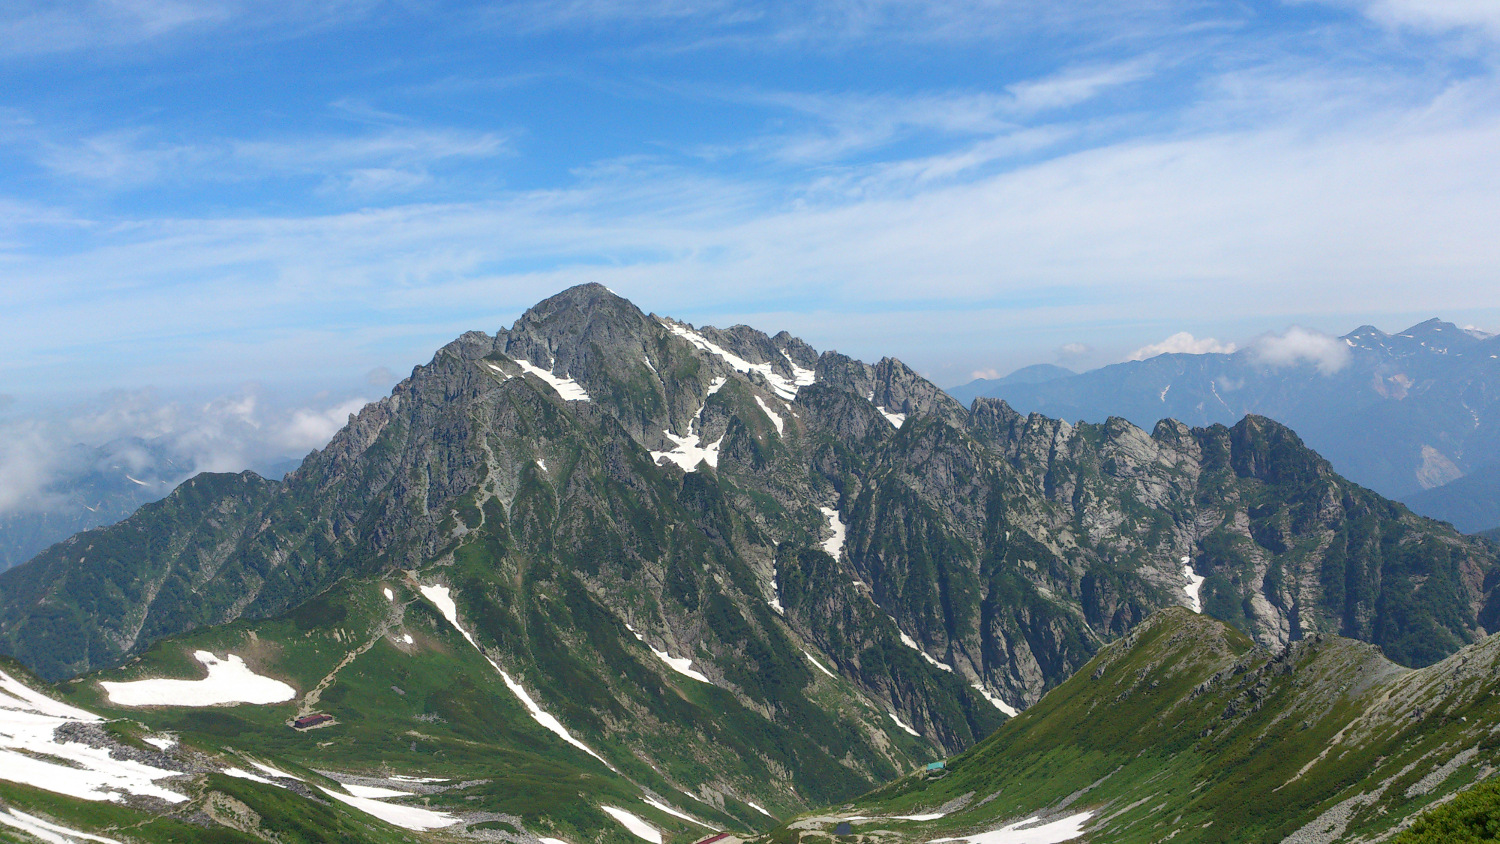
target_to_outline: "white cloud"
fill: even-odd
[[[1355,5],[1371,18],[1385,26],[1431,32],[1443,32],[1461,29],[1479,30],[1491,37],[1500,37],[1500,4],[1490,0],[1333,0],[1340,5]]]
[[[1330,375],[1342,369],[1350,359],[1349,347],[1342,339],[1295,326],[1283,333],[1263,335],[1252,342],[1251,349],[1256,360],[1268,366],[1279,368],[1307,364],[1315,366],[1321,374]]]
[[[1213,338],[1195,338],[1191,333],[1180,332],[1172,335],[1162,342],[1144,346],[1134,351],[1127,359],[1135,361],[1144,360],[1164,354],[1228,354],[1237,350],[1234,343],[1221,343]]]
[[[153,390],[116,391],[59,411],[33,413],[0,420],[0,513],[45,509],[61,491],[53,487],[59,480],[90,470],[95,453],[77,446],[104,448],[104,463],[125,466],[132,471],[150,471],[173,484],[196,472],[236,472],[297,458],[324,445],[367,401],[361,398],[317,398],[296,407],[266,402],[254,387],[203,402],[163,399]]]
[[[977,370],[970,373],[971,380],[980,380],[978,379],[994,380],[1002,377],[1002,373],[992,367],[987,369]]]

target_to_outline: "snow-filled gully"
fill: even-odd
[[[571,734],[559,720],[539,707],[529,693],[485,653],[469,633],[459,623],[454,602],[448,587],[439,585],[420,586],[421,592],[441,613],[449,622],[499,674],[505,684],[518,698],[534,720],[569,744],[583,751],[614,770],[613,766],[601,756]]]

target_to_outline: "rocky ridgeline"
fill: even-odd
[[[120,525],[78,535],[0,578],[0,648],[54,679],[114,665],[158,640],[190,629],[288,613],[342,578],[446,565],[487,536],[494,570],[541,578],[577,577],[592,598],[697,661],[705,675],[770,712],[779,693],[732,666],[806,663],[795,651],[814,644],[836,672],[947,752],[970,746],[999,722],[1001,708],[1024,708],[1161,607],[1194,603],[1272,647],[1326,632],[1373,642],[1407,665],[1432,664],[1495,626],[1495,551],[1342,479],[1288,429],[1260,417],[1196,430],[1168,420],[1149,433],[1121,420],[1077,426],[981,399],[967,410],[896,359],[871,365],[742,326],[700,329],[647,313],[594,284],[546,299],[499,334],[466,333],[363,412],[282,484],[250,476],[201,476]]]

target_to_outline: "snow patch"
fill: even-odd
[[[639,817],[623,809],[611,806],[600,806],[601,810],[609,814],[629,831],[638,837],[655,844],[662,844],[663,838],[660,832]]]
[[[277,783],[263,777],[238,768],[231,767],[223,770],[222,773],[229,776],[239,778],[270,785],[278,785]]]
[[[541,726],[557,735],[567,743],[587,753],[614,770],[606,760],[571,734],[556,718],[540,708],[522,686],[517,683],[484,652],[470,634],[458,622],[455,603],[447,585],[420,586],[420,591],[444,616],[450,623],[500,675],[504,683],[522,703],[531,715]]]
[[[711,680],[701,673],[691,668],[693,661],[689,658],[672,658],[667,651],[659,651],[648,643],[639,632],[635,631],[633,627],[627,624],[627,629],[640,641],[648,647],[654,655],[675,671],[698,681],[711,684]]]
[[[183,774],[134,761],[111,758],[109,751],[77,742],[56,740],[56,729],[70,723],[100,723],[100,716],[49,698],[0,670],[0,779],[84,800],[121,802],[124,794],[153,797],[172,803],[186,802],[188,797],[158,785],[157,781]]]
[[[143,737],[142,741],[162,751],[167,751],[176,746],[178,742],[175,736],[169,735]]]
[[[1183,572],[1188,581],[1184,591],[1189,599],[1189,607],[1196,613],[1202,613],[1202,605],[1200,597],[1200,590],[1206,578],[1196,574],[1190,564],[1190,557],[1184,556],[1180,561],[1183,568]]]
[[[327,795],[356,809],[393,825],[415,831],[423,831],[450,826],[459,821],[453,814],[416,807],[384,803],[377,799],[362,797],[351,794],[341,794],[318,785],[319,790]]]
[[[575,380],[570,377],[556,375],[551,371],[542,369],[525,360],[519,359],[512,359],[524,372],[534,375],[545,382],[555,390],[562,399],[570,401],[591,401],[590,397],[581,385]]]
[[[207,676],[200,680],[154,679],[120,682],[100,682],[111,702],[123,706],[189,706],[196,707],[243,703],[256,704],[271,704],[292,700],[296,695],[295,689],[284,682],[256,674],[247,667],[242,658],[231,653],[222,661],[209,651],[199,650],[194,653],[194,658],[207,667]]]
[[[920,734],[910,726],[904,722],[893,712],[887,712],[888,715],[902,730],[915,737],[920,737]]]
[[[535,462],[539,469],[546,473],[547,469],[544,459],[538,458]]]
[[[5,812],[0,812],[0,824],[20,830],[50,844],[72,844],[80,840],[98,842],[102,844],[121,844],[117,840],[86,833],[55,824],[13,808],[7,808]]]
[[[299,781],[304,781],[302,778],[265,764],[252,760],[248,760],[249,764],[267,774],[274,777]]]
[[[821,672],[831,678],[836,679],[836,675],[815,658],[810,652],[804,650],[804,653],[809,661]]]
[[[411,796],[411,792],[354,784],[340,783],[353,796],[374,799],[383,799],[398,797]]]
[[[833,535],[822,543],[822,547],[828,554],[836,559],[840,558],[845,543],[846,527],[842,521],[838,511],[827,507],[821,507],[820,512],[828,519],[829,527]]]
[[[659,374],[649,359],[650,358],[643,355],[643,360],[647,367],[655,374]]]
[[[997,708],[1010,717],[1014,717],[1018,715],[1019,711],[991,692],[981,684],[975,683],[970,685],[983,696],[988,701]]]
[[[902,426],[906,418],[906,414],[892,412],[881,406],[876,406],[876,408],[888,422],[898,429]]]
[[[388,601],[394,601],[394,593],[389,587],[383,588],[383,592]]]
[[[775,818],[769,812],[759,805],[749,800],[745,800],[746,805],[768,817]]]
[[[414,640],[410,634],[403,634],[402,638],[404,643],[409,645],[414,644]]]
[[[779,436],[783,434],[784,430],[784,419],[767,405],[761,397],[757,395],[755,398],[756,403],[775,427]]]
[[[916,821],[928,821],[938,819],[944,817],[946,813],[940,812],[935,813],[898,816],[894,816],[891,818],[897,820]]]
[[[1056,844],[1083,836],[1083,825],[1093,816],[1093,812],[1085,812],[1043,824],[1038,824],[1039,818],[1031,817],[991,831],[963,837],[935,839],[928,844],[940,844],[944,842],[969,842],[973,844]]]
[[[642,800],[649,805],[673,816],[708,829],[713,829],[713,827],[703,823],[680,811],[675,809],[664,803],[649,797],[646,797]]]
[[[719,450],[723,437],[711,444],[703,446],[700,435],[691,432],[700,421],[703,410],[708,400],[725,385],[728,380],[720,376],[711,384],[702,404],[689,423],[689,433],[685,436],[680,437],[667,430],[663,431],[664,436],[675,444],[669,451],[650,451],[654,462],[659,462],[663,457],[688,472],[695,471],[701,462],[707,462],[709,466],[717,468]]]
[[[815,383],[815,374],[810,370],[800,368],[782,351],[793,371],[793,378],[789,380],[773,371],[772,363],[752,363],[725,349],[685,326],[673,322],[663,321],[663,325],[672,333],[687,340],[691,345],[718,357],[735,370],[746,374],[759,373],[779,397],[789,401],[794,400],[800,387]]]

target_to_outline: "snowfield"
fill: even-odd
[[[0,670],[0,779],[30,786],[84,800],[121,802],[125,795],[155,797],[171,803],[184,803],[189,797],[158,785],[156,781],[183,775],[179,772],[159,768],[138,762],[111,758],[107,750],[76,742],[55,740],[56,729],[70,723],[99,724],[104,720],[99,716],[44,696]],[[13,815],[11,820],[22,824],[28,816]]]
[[[295,689],[284,682],[256,674],[248,668],[239,656],[230,653],[224,661],[207,651],[199,650],[194,653],[194,658],[207,667],[207,676],[200,680],[154,679],[120,682],[100,682],[111,702],[123,706],[187,706],[198,707],[231,704],[271,704],[292,700],[296,695]]]
[[[459,821],[452,814],[418,807],[384,803],[377,799],[356,796],[352,794],[343,794],[318,785],[318,789],[328,796],[365,813],[396,826],[415,831],[423,831],[451,826]]]
[[[81,832],[46,821],[13,808],[0,813],[0,824],[19,830],[49,844],[73,844],[78,841],[102,842],[100,844],[121,844],[117,840]]]
[[[1032,817],[991,831],[963,837],[935,839],[928,844],[941,844],[945,842],[969,842],[973,844],[1056,844],[1083,836],[1083,825],[1093,816],[1093,812],[1084,812],[1037,826],[1038,818]]]
[[[627,629],[659,659],[666,664],[673,670],[692,679],[712,685],[712,681],[700,672],[692,668],[693,661],[689,658],[675,658],[670,656],[668,652],[658,650],[647,642],[642,635],[627,623]]]
[[[815,658],[810,652],[804,650],[804,653],[809,661],[821,672],[831,678],[836,679],[836,675]]]
[[[779,436],[783,435],[785,422],[783,418],[768,406],[762,398],[758,395],[754,397],[757,404],[774,426]]]
[[[892,412],[881,406],[876,406],[876,408],[881,414],[894,428],[899,429],[906,419],[906,414]]]
[[[563,400],[574,401],[591,401],[590,396],[578,382],[570,377],[556,375],[551,371],[540,368],[525,360],[519,359],[512,359],[524,372],[534,375],[552,387]]]
[[[971,683],[971,686],[983,696],[988,701],[1007,715],[1013,717],[1018,715],[1019,711],[1005,702],[982,685],[977,683]]]
[[[541,726],[557,735],[567,743],[587,753],[614,770],[605,759],[571,734],[555,717],[540,708],[525,689],[486,655],[469,633],[459,623],[454,602],[448,587],[439,585],[420,587],[420,591],[443,615],[458,632],[470,643],[501,677],[506,686],[515,694],[531,715]]]
[[[689,433],[685,436],[678,436],[667,430],[663,431],[664,436],[674,443],[674,448],[667,451],[650,451],[653,461],[659,463],[663,457],[677,465],[686,472],[695,472],[700,462],[707,462],[709,466],[717,468],[719,451],[723,437],[707,446],[703,445],[699,434],[693,433],[693,428],[699,424],[704,409],[709,398],[719,391],[727,382],[727,378],[719,377],[712,382],[705,396],[702,404],[689,423]]]
[[[713,829],[715,828],[698,820],[660,801],[646,796],[643,801],[649,805],[666,813],[707,829]]]
[[[904,722],[893,712],[886,713],[896,725],[909,734],[915,737],[920,737],[920,733],[916,731],[910,726]]]
[[[840,558],[845,543],[846,527],[842,521],[837,510],[821,506],[820,511],[828,520],[832,536],[822,543],[822,547],[828,554],[836,559]]]
[[[609,814],[636,836],[654,844],[662,844],[663,838],[660,832],[639,817],[623,809],[611,806],[600,806],[601,810]]]
[[[1196,574],[1190,564],[1190,558],[1185,556],[1180,559],[1184,574],[1188,581],[1185,591],[1189,601],[1189,607],[1196,613],[1202,613],[1202,605],[1200,597],[1200,592],[1205,578]]]
[[[782,354],[793,371],[793,378],[789,380],[774,371],[771,363],[752,363],[721,347],[684,325],[664,320],[661,324],[672,333],[687,340],[692,345],[718,357],[735,370],[746,374],[759,373],[779,397],[789,401],[793,400],[801,387],[815,383],[815,371],[799,367],[783,349]]]

